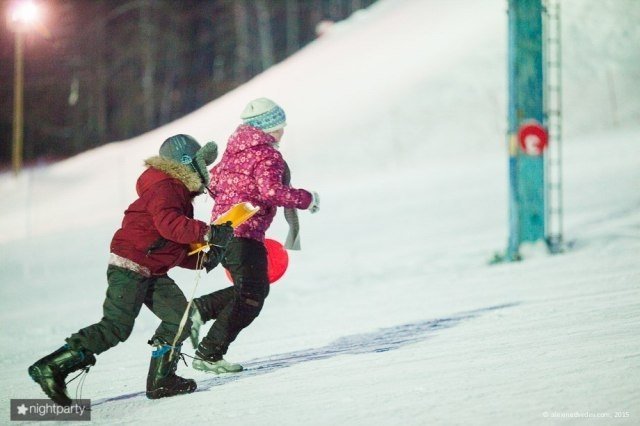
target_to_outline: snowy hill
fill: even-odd
[[[92,422],[103,424],[215,423],[228,425],[369,424],[559,424],[571,415],[607,418],[605,424],[638,424],[640,413],[640,289],[640,50],[640,3],[633,0],[563,0],[563,88],[565,96],[565,233],[572,249],[554,257],[532,247],[523,263],[487,266],[493,252],[507,248],[506,67],[506,1],[384,0],[334,27],[330,33],[242,87],[186,117],[133,140],[111,144],[51,166],[27,170],[19,179],[0,175],[0,304],[3,399],[43,397],[25,371],[32,362],[60,346],[69,334],[100,319],[109,241],[130,201],[144,158],[155,154],[163,138],[175,133],[190,133],[203,142],[213,138],[222,148],[245,103],[254,97],[269,96],[284,106],[289,118],[282,150],[292,167],[294,185],[319,191],[323,199],[320,214],[300,213],[303,251],[292,254],[289,272],[272,290],[261,316],[233,343],[227,358],[245,364],[247,371],[235,376],[211,377],[182,365],[177,372],[198,381],[198,393],[152,402],[143,395],[150,350],[146,343],[159,321],[144,308],[128,341],[99,356],[82,389],[82,396],[93,400]],[[220,269],[200,278],[197,295],[229,285]],[[189,296],[197,279],[191,270],[170,273]],[[208,220],[211,199],[196,200],[197,217]],[[280,217],[269,233],[282,241],[287,231]],[[9,403],[4,402],[0,418],[9,421]]]

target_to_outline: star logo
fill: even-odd
[[[24,403],[19,406],[16,407],[18,412],[18,414],[22,415],[26,415],[27,411],[27,408]]]

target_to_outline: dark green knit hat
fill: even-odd
[[[209,175],[207,167],[213,163],[217,157],[218,150],[215,142],[209,142],[202,147],[193,137],[185,134],[179,134],[170,137],[164,141],[159,150],[160,156],[187,166],[191,166],[199,175],[205,185],[209,185]]]
[[[201,146],[193,137],[183,134],[179,134],[170,137],[164,141],[159,150],[160,156],[186,165],[191,164]]]

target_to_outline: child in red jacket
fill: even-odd
[[[152,399],[193,392],[196,388],[195,381],[175,375],[181,344],[188,335],[190,323],[178,336],[179,324],[187,306],[187,301],[182,291],[167,274],[168,270],[177,266],[193,269],[205,267],[209,270],[218,263],[216,258],[206,259],[198,265],[196,256],[188,257],[189,243],[208,243],[224,247],[231,238],[233,230],[229,225],[211,226],[193,218],[192,198],[202,193],[208,182],[207,166],[217,158],[217,146],[212,141],[203,147],[192,137],[180,134],[167,139],[160,148],[159,155],[145,160],[147,168],[138,179],[136,188],[139,197],[125,211],[121,228],[116,231],[111,243],[111,251],[107,273],[108,284],[102,319],[97,323],[84,328],[68,337],[64,346],[29,367],[29,374],[52,400],[61,405],[72,405],[66,390],[65,379],[68,374],[95,364],[95,356],[126,340],[144,303],[162,321],[149,342],[156,348],[152,355],[147,382],[147,397]]]

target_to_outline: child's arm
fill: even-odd
[[[209,230],[209,226],[204,222],[191,218],[186,215],[188,206],[185,205],[185,194],[181,194],[180,191],[187,191],[186,188],[179,188],[168,181],[165,185],[155,189],[147,206],[147,208],[152,217],[153,222],[161,236],[168,240],[181,244],[188,244],[196,242],[205,242],[205,235]]]
[[[293,188],[282,183],[285,168],[285,164],[279,152],[275,150],[266,154],[262,161],[257,164],[255,170],[255,177],[258,189],[263,200],[269,204],[288,208],[307,209],[312,201],[312,194],[306,190]]]

